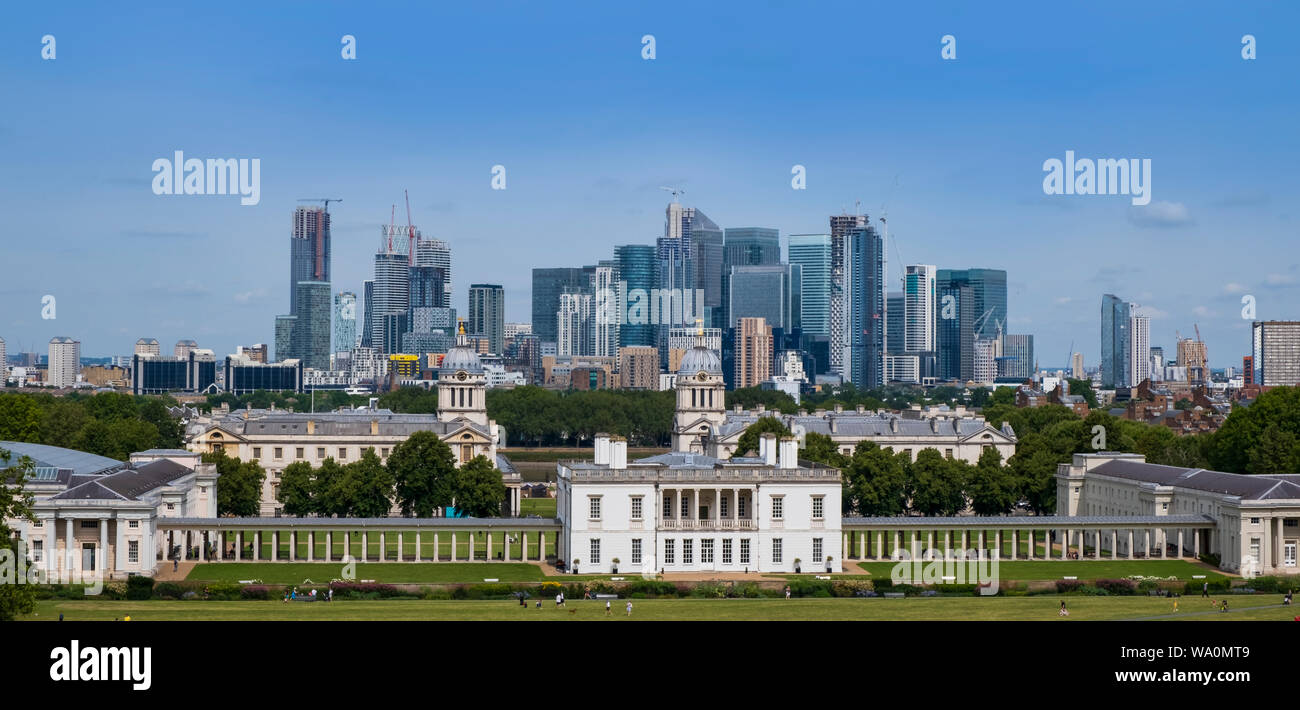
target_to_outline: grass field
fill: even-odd
[[[1195,575],[1205,575],[1207,580],[1223,579],[1223,575],[1204,566],[1181,560],[1125,560],[1029,561],[1004,561],[999,562],[998,577],[1003,580],[1035,581],[1040,580],[1057,580],[1067,576],[1074,576],[1081,580],[1122,578],[1135,575],[1162,577],[1174,576],[1182,580],[1192,580]],[[870,575],[888,577],[896,562],[854,562],[860,569]],[[853,570],[845,569],[851,576]]]
[[[520,515],[524,516],[533,515],[537,515],[546,518],[555,518],[557,509],[557,502],[555,498],[529,498],[525,497],[520,499]]]
[[[1088,620],[1193,620],[1197,621],[1292,620],[1298,607],[1280,607],[1281,595],[1232,596],[1229,613],[1220,613],[1199,597],[1180,598],[1179,612],[1174,615],[1172,599],[1143,597],[1088,597],[1080,596],[908,598],[758,599],[701,600],[697,599],[634,600],[632,620],[693,621],[987,620],[1083,621]],[[197,601],[50,601],[39,602],[36,612],[24,620],[56,620],[61,612],[67,620],[114,620],[128,615],[135,621],[299,620],[304,621],[349,620],[401,621],[431,620],[624,621],[624,600],[613,601],[614,615],[606,618],[602,601],[568,601],[568,609],[557,609],[551,600],[543,600],[543,608],[521,608],[515,601],[436,601],[406,600],[311,602],[253,601],[229,602]],[[1065,600],[1071,616],[1057,616],[1061,599]]]

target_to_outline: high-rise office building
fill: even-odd
[[[658,388],[659,356],[657,348],[648,346],[631,346],[624,348],[620,348],[618,354],[618,362],[620,386],[625,389],[632,389],[653,390]]]
[[[1085,372],[1083,356],[1082,352],[1073,352],[1071,358],[1071,363],[1072,377],[1075,379],[1083,379],[1085,376]]]
[[[906,352],[905,326],[906,298],[904,292],[888,292],[886,299],[886,352],[890,354],[902,354]]]
[[[4,386],[7,380],[8,370],[8,366],[6,346],[4,339],[0,336],[0,387]]]
[[[1130,375],[1129,364],[1132,357],[1132,341],[1130,333],[1132,310],[1131,304],[1112,294],[1104,294],[1101,306],[1101,356],[1099,366],[1102,387],[1127,387],[1131,385],[1128,379]]]
[[[727,324],[727,328],[734,328],[738,319],[746,317],[762,317],[770,327],[782,329],[787,334],[799,328],[801,315],[800,298],[801,266],[774,264],[758,266],[732,266],[727,280],[729,285],[727,311],[731,320]]]
[[[387,355],[397,351],[388,348],[400,342],[400,337],[404,330],[394,333],[388,332],[388,328],[398,327],[407,318],[409,305],[410,269],[408,255],[396,250],[390,251],[382,247],[380,251],[376,253],[374,263],[373,305],[368,304],[372,320],[371,331],[373,346],[380,348]],[[401,319],[389,318],[400,314]]]
[[[722,307],[717,315],[718,319],[713,325],[720,327],[734,327],[736,316],[729,311],[731,289],[729,280],[734,267],[780,265],[781,257],[779,231],[772,228],[750,227],[724,229],[721,284],[722,294]]]
[[[968,380],[973,377],[974,360],[967,348],[973,347],[975,338],[998,339],[1003,334],[1007,318],[1006,271],[994,269],[975,268],[961,270],[937,269],[935,292],[938,299],[935,305],[935,320],[940,378]],[[951,321],[944,324],[943,319]]]
[[[557,329],[556,345],[558,356],[565,357],[592,355],[594,348],[594,296],[590,293],[578,292],[561,293],[556,317]]]
[[[620,286],[618,299],[618,307],[621,321],[618,334],[620,347],[656,345],[657,332],[654,324],[649,322],[648,309],[633,310],[632,303],[639,301],[645,304],[658,283],[658,262],[655,247],[648,245],[617,245],[614,252]]]
[[[868,215],[852,215],[843,214],[830,216],[831,259],[830,336],[829,351],[830,371],[846,376],[845,358],[849,350],[849,315],[847,307],[845,275],[845,237],[850,230],[868,226],[869,220]]]
[[[1251,383],[1268,387],[1300,385],[1300,321],[1254,321],[1252,325],[1252,352],[1249,363]]]
[[[357,337],[357,297],[355,293],[350,291],[343,291],[334,295],[334,337],[332,351],[336,353],[349,351],[358,346]]]
[[[592,355],[604,357],[616,357],[619,344],[620,316],[619,293],[619,275],[617,261],[601,261],[596,267],[592,277],[593,299],[593,348]]]
[[[363,281],[364,308],[359,340],[361,347],[373,347],[374,313],[374,279],[368,279]]]
[[[281,362],[296,357],[293,339],[297,317],[292,315],[278,315],[275,320],[274,343],[274,361]]]
[[[789,263],[801,267],[801,325],[803,334],[817,336],[830,336],[831,267],[832,261],[830,234],[789,235]]]
[[[561,268],[533,268],[532,273],[532,324],[534,334],[543,342],[557,342],[557,314],[560,309],[560,295],[566,292],[579,292],[589,284],[589,276],[583,268],[559,267]]]
[[[762,317],[742,317],[736,322],[735,333],[734,355],[735,371],[734,380],[736,388],[755,387],[771,378],[773,355],[773,337],[771,328]]]
[[[1136,310],[1132,310],[1130,314],[1129,332],[1131,341],[1130,350],[1131,355],[1128,365],[1128,385],[1135,387],[1150,378],[1149,317],[1137,314]]]
[[[847,351],[844,356],[844,366],[847,377],[859,390],[882,386],[884,379],[885,331],[885,260],[883,240],[874,227],[869,225],[850,230],[844,237],[845,260],[844,265],[845,309],[849,334]]]
[[[473,334],[487,336],[489,344],[490,354],[500,355],[504,354],[504,307],[504,290],[501,285],[487,284],[472,284],[469,291],[468,327]]]
[[[187,358],[189,353],[198,349],[197,342],[191,339],[182,339],[177,342],[174,347],[173,356],[179,358]]]
[[[290,309],[286,315],[293,318],[276,317],[277,358],[282,360],[290,357],[303,359],[305,367],[328,368],[328,357],[332,303],[328,294],[323,302],[318,297],[319,286],[299,287],[304,283],[329,285],[331,277],[331,252],[330,215],[323,208],[297,207],[293,216],[290,244]],[[319,327],[323,322],[325,330],[325,360],[319,357]],[[312,294],[310,308],[320,310],[304,311],[303,294]],[[311,327],[308,333],[284,332],[285,328]],[[311,352],[300,351],[299,348],[309,348]],[[282,343],[286,347],[283,352],[279,347]]]
[[[995,339],[975,338],[973,352],[973,374],[972,378],[975,382],[987,385],[993,383],[997,375],[997,366],[1000,355],[999,350],[999,341]]]
[[[452,282],[452,271],[451,250],[448,243],[439,239],[422,239],[417,239],[414,266],[421,267],[432,267],[439,270],[433,273],[441,281],[436,287],[441,295],[441,301],[433,305],[444,308],[451,308]]]
[[[54,387],[73,387],[76,383],[81,369],[80,364],[81,342],[69,337],[55,337],[49,341],[48,358],[47,383]]]
[[[908,352],[933,352],[936,348],[936,334],[935,323],[937,284],[935,265],[917,264],[905,266],[903,293],[905,301],[904,312],[904,342],[903,351]]]
[[[302,361],[305,367],[321,370],[329,370],[331,331],[331,286],[329,282],[299,281],[296,285],[296,299],[299,309],[297,318],[292,322],[291,348],[294,356]]]
[[[998,361],[998,376],[1026,380],[1032,378],[1035,368],[1034,343],[1033,334],[1007,334],[1003,336],[1002,354]]]
[[[216,361],[212,350],[194,349],[181,356],[166,357],[134,355],[131,369],[132,394],[164,394],[169,392],[200,393],[216,382]]]

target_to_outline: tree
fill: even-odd
[[[11,452],[0,447],[0,506],[0,564],[7,566],[16,574],[18,566],[4,561],[5,552],[15,563],[26,551],[6,523],[11,519],[35,521],[31,511],[32,497],[25,489],[25,484],[33,476],[34,464],[26,455],[11,465]],[[35,590],[31,584],[21,583],[16,579],[0,580],[0,622],[11,621],[20,615],[32,612],[35,608]],[[45,554],[55,554],[52,549]]]
[[[1252,474],[1264,474],[1293,473],[1300,469],[1300,445],[1295,434],[1283,429],[1275,423],[1270,423],[1265,428],[1248,454],[1248,472]]]
[[[154,445],[159,448],[181,448],[183,444],[183,433],[180,421],[172,417],[163,401],[157,398],[149,397],[140,402],[138,408],[138,415],[140,419],[153,425],[157,431],[157,439]]]
[[[845,480],[842,495],[842,508],[845,513],[855,512],[865,516],[897,516],[905,511],[907,478],[905,461],[909,457],[905,452],[892,453],[869,441],[857,443],[853,454],[843,471]]]
[[[471,517],[498,517],[507,492],[506,487],[502,481],[502,473],[485,456],[479,455],[457,470],[455,490],[455,505],[458,512]]]
[[[969,472],[965,492],[971,503],[971,508],[977,515],[986,516],[1001,515],[1010,511],[1018,500],[1018,490],[1010,471],[1003,467],[1001,455],[995,447],[990,446],[983,450],[977,463]]]
[[[1068,388],[1070,394],[1083,396],[1090,409],[1096,409],[1099,405],[1096,395],[1090,380],[1067,378]]]
[[[314,472],[315,482],[315,494],[314,505],[316,514],[326,517],[334,516],[343,517],[347,516],[354,506],[354,499],[347,485],[345,467],[331,457],[327,457]]]
[[[952,516],[965,507],[965,500],[962,492],[963,486],[958,469],[936,449],[927,448],[920,451],[908,472],[907,492],[913,510],[927,516]]]
[[[372,447],[368,447],[363,453],[360,459],[345,466],[344,478],[348,489],[353,495],[353,504],[349,514],[357,517],[370,518],[387,517],[392,508],[393,478]]]
[[[2,393],[0,397],[0,440],[35,443],[39,441],[41,426],[41,409],[32,398],[22,394]]]
[[[759,418],[744,431],[739,440],[733,457],[745,456],[750,452],[758,452],[761,435],[767,433],[774,433],[779,438],[792,435],[790,431],[776,416],[764,416]]]
[[[285,468],[282,473],[279,487],[276,493],[277,500],[284,504],[283,511],[289,515],[302,517],[317,512],[316,485],[313,467],[307,461],[296,461]]]
[[[830,436],[825,435],[815,432],[808,432],[805,436],[804,446],[800,452],[800,457],[807,460],[822,463],[832,467],[842,469],[848,465],[849,459],[838,451],[838,447]]]
[[[264,469],[256,462],[242,462],[235,458],[227,456],[221,451],[201,456],[204,463],[215,463],[219,475],[217,482],[217,501],[218,515],[231,515],[245,517],[257,516],[260,512],[262,487],[266,476]]]
[[[436,509],[451,505],[457,475],[454,455],[450,447],[435,434],[428,431],[418,431],[392,449],[386,465],[394,480],[396,502],[400,505],[403,516],[432,517]]]

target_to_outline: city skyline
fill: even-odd
[[[789,234],[824,234],[827,215],[858,210],[890,221],[886,289],[898,290],[903,264],[1007,271],[1009,332],[1033,334],[1041,366],[1068,368],[1071,341],[1091,369],[1099,363],[1097,300],[1119,292],[1148,309],[1151,345],[1174,351],[1175,331],[1203,333],[1213,368],[1236,367],[1250,350],[1251,320],[1240,317],[1242,295],[1255,296],[1258,320],[1292,320],[1300,308],[1300,272],[1287,247],[1297,219],[1285,195],[1296,193],[1295,144],[1282,139],[1297,99],[1286,78],[1298,51],[1266,34],[1295,16],[1291,8],[1228,8],[1174,18],[1154,9],[1123,8],[1124,24],[1058,9],[1006,21],[953,5],[937,20],[908,10],[830,5],[793,16],[755,7],[733,28],[719,11],[699,10],[699,23],[666,23],[663,8],[595,8],[579,26],[524,5],[490,20],[453,9],[412,9],[411,29],[435,17],[458,28],[432,44],[412,43],[419,33],[346,11],[267,10],[263,38],[240,37],[236,21],[197,10],[163,24],[90,6],[76,10],[19,9],[1,34],[8,92],[22,108],[0,121],[0,140],[21,170],[4,171],[10,234],[39,236],[5,241],[14,268],[0,290],[0,333],[11,352],[41,352],[54,335],[77,338],[86,357],[127,354],[137,338],[192,339],[222,355],[253,343],[274,343],[274,316],[285,313],[286,216],[304,197],[343,197],[333,206],[332,289],[362,294],[373,267],[373,233],[409,188],[414,222],[457,254],[453,308],[467,313],[468,283],[502,284],[506,321],[529,321],[531,269],[597,263],[623,244],[653,244],[663,231],[664,184],[686,189],[681,204],[697,208],[724,229],[761,225]],[[264,185],[257,206],[233,198],[160,196],[151,193],[149,163],[178,149],[195,156],[260,158]],[[1044,195],[1042,163],[1067,153],[1152,159],[1152,204],[1140,208],[1121,196]],[[826,24],[870,16],[881,29],[869,45],[816,42]],[[645,117],[647,96],[693,105],[688,116]],[[528,120],[490,98],[504,86],[531,109]],[[1239,37],[1252,32],[1262,37],[1259,60],[1242,61]],[[762,112],[735,111],[759,90],[781,99]],[[347,32],[358,37],[358,59],[341,60],[337,38]],[[58,59],[41,60],[39,38],[47,32],[60,38]],[[372,106],[409,94],[410,112],[376,111]],[[737,52],[764,66],[760,77],[727,59]],[[957,59],[942,60],[939,37],[957,36]],[[106,106],[86,132],[81,101]],[[1089,43],[1100,36],[1127,53],[1096,54]],[[415,54],[440,69],[397,72]],[[657,58],[641,59],[641,36],[656,36]],[[507,190],[490,189],[495,164],[507,168]],[[807,190],[790,189],[795,164],[807,169]],[[40,318],[45,295],[58,299],[57,319]],[[1217,257],[1228,245],[1250,245],[1235,260]],[[786,38],[779,47],[762,39],[778,27]],[[854,117],[882,103],[866,126]],[[112,102],[121,91],[137,94],[139,102]],[[469,60],[472,73],[444,70]]]

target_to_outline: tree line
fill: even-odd
[[[182,424],[168,413],[168,404],[176,404],[175,399],[132,395],[121,393],[99,393],[91,395],[76,392],[60,397],[44,393],[0,393],[0,440],[42,444],[83,451],[125,461],[131,453],[154,448],[180,448],[183,443]]]

